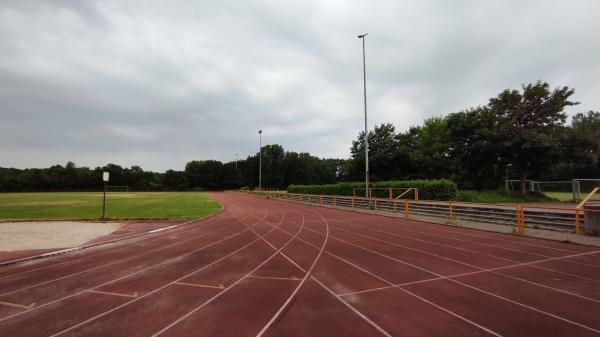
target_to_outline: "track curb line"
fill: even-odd
[[[225,209],[223,205],[215,212],[203,217],[178,224],[160,228],[137,234],[112,240],[86,245],[69,248],[40,254],[16,259],[7,261],[0,262],[0,267],[3,266],[39,259],[52,256],[59,255],[100,246],[114,243],[160,232],[176,228],[196,222],[208,219],[221,213]]]

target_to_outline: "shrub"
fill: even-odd
[[[371,187],[378,188],[419,188],[419,198],[426,200],[452,200],[457,198],[457,186],[454,182],[443,179],[441,180],[423,180],[401,181],[383,181],[371,184]],[[353,188],[364,188],[365,184],[358,182],[344,182],[344,183],[321,185],[288,185],[287,192],[292,193],[332,195],[342,195],[351,196],[353,193]],[[383,190],[374,190],[373,197],[387,197],[387,192]]]

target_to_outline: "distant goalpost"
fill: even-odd
[[[119,186],[115,185],[107,185],[106,187],[106,191],[109,192],[129,192],[129,187],[126,185]]]
[[[600,179],[592,179],[576,178],[569,181],[547,181],[525,180],[527,188],[527,191],[536,191],[544,193],[563,193],[561,194],[569,193],[571,196],[571,200],[577,202],[581,200],[583,195],[584,196],[589,193],[595,188],[600,186]],[[518,191],[520,190],[520,180],[505,180],[505,188],[507,193]]]

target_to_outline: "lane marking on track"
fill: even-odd
[[[223,284],[215,285],[200,284],[181,282],[175,282],[174,284],[178,285],[189,286],[205,288],[224,289],[225,287]]]
[[[35,306],[36,303],[33,303],[28,306],[26,305],[18,304],[9,302],[1,301],[0,300],[0,305],[1,305],[18,308],[23,309],[30,309]]]
[[[122,297],[133,298],[137,298],[138,294],[139,293],[135,292],[132,294],[127,294],[111,292],[107,292],[95,290],[88,290],[88,292],[105,295],[117,296]]]
[[[600,251],[596,251],[586,252],[563,256],[531,261],[529,262],[520,262],[516,260],[488,254],[475,250],[445,244],[434,241],[425,240],[387,231],[378,230],[373,228],[369,228],[349,223],[346,224],[366,230],[370,230],[400,238],[408,239],[414,241],[427,243],[442,247],[446,247],[455,250],[464,251],[469,253],[492,258],[499,260],[515,263],[504,267],[498,267],[500,269],[523,266],[530,266],[533,268],[569,276],[580,279],[584,279],[591,282],[600,283],[600,280],[584,276],[561,271],[546,267],[534,265],[536,264],[556,260],[570,261],[565,259],[580,256],[586,256],[591,255],[596,256]],[[318,233],[322,235],[324,233]]]
[[[275,280],[279,280],[296,281],[300,281],[301,279],[295,276],[289,277],[281,277],[263,276],[257,276],[251,275],[247,277],[249,278],[266,279]]]
[[[255,239],[232,252],[214,261],[179,278],[160,287],[123,304],[108,310],[86,320],[54,334],[50,336],[52,337],[60,335],[93,321],[122,308],[130,304],[134,303],[174,284],[174,282],[178,282],[194,274],[206,269],[248,247],[261,239]],[[197,251],[217,244],[224,241],[229,238],[236,236],[249,229],[245,229],[237,233],[228,236],[201,248],[172,259],[173,261]],[[255,225],[264,220],[268,216],[268,212],[265,208],[265,214],[260,217],[253,225]],[[95,288],[120,280],[116,279],[95,287]],[[235,216],[238,221],[243,223],[242,219],[246,219],[249,215],[240,218]],[[5,318],[0,318],[0,322],[9,318],[16,316],[16,314]],[[151,267],[153,268],[172,260],[168,260]],[[44,304],[45,306],[65,298],[57,300]],[[80,293],[77,293],[69,297],[75,296]],[[143,270],[136,272],[137,273],[142,272]],[[130,276],[129,275],[119,279]]]

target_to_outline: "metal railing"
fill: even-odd
[[[408,219],[419,217],[437,218],[454,225],[460,222],[470,222],[485,223],[514,226],[517,233],[524,234],[527,228],[548,229],[574,232],[581,235],[581,229],[585,224],[585,218],[591,214],[596,214],[600,217],[600,210],[591,210],[587,209],[583,212],[577,208],[560,208],[514,204],[487,204],[451,201],[419,201],[404,199],[371,198],[352,196],[321,195],[259,191],[240,191],[243,193],[254,196],[272,199],[283,200],[317,206],[356,211],[364,211],[393,213]]]

